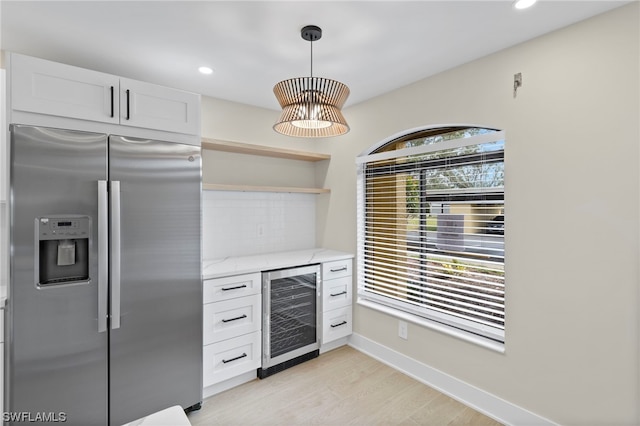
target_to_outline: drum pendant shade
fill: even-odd
[[[318,137],[329,137],[343,135],[349,131],[349,127],[343,115],[341,110],[350,93],[349,88],[344,84],[332,79],[313,77],[313,51],[311,46],[311,76],[288,79],[275,84],[273,91],[282,109],[281,116],[273,127],[276,132],[289,136],[311,138]],[[305,26],[301,32],[302,38],[311,42],[320,39],[322,33],[320,28],[315,26]]]

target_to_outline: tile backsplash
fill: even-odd
[[[315,228],[316,194],[290,193],[220,191],[204,190],[202,199],[203,221],[203,259],[216,259],[231,256],[244,256],[272,252],[315,248]]]

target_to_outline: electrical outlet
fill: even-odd
[[[404,321],[400,320],[398,324],[398,334],[400,338],[407,340],[408,338],[408,324]]]

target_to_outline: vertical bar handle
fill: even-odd
[[[126,91],[126,120],[130,120],[130,91],[128,88]]]
[[[111,184],[111,249],[111,328],[116,329],[120,328],[120,320],[121,280],[121,256],[120,252],[121,240],[120,203],[121,199],[120,194],[120,181],[112,181]]]
[[[108,205],[107,180],[98,180],[98,239],[97,243],[98,249],[98,333],[107,332],[108,304]]]
[[[111,105],[111,118],[115,117],[114,116],[114,86],[112,86],[110,87]]]

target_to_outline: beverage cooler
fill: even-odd
[[[318,322],[319,318],[320,274],[320,265],[313,265],[263,272],[262,278],[263,288],[263,334],[262,367],[258,369],[258,375],[261,379],[310,359],[317,357],[319,353]]]

